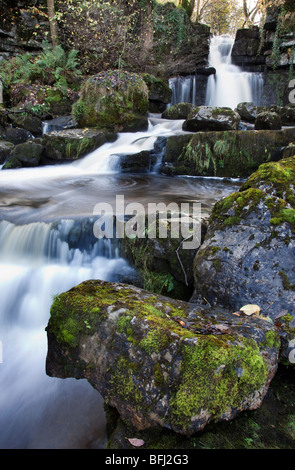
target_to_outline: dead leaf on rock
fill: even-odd
[[[143,440],[135,438],[126,438],[129,442],[132,445],[136,447],[140,447],[144,445],[146,443]]]
[[[244,306],[239,310],[242,312],[246,315],[250,316],[259,313],[261,309],[258,305],[252,304],[248,304]]]

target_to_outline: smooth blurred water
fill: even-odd
[[[207,85],[206,96],[206,106],[228,107],[235,109],[238,104],[242,102],[252,102],[256,105],[260,104],[263,88],[263,79],[260,73],[245,72],[240,68],[232,64],[231,59],[231,53],[234,42],[234,39],[228,36],[218,36],[211,39],[209,59],[209,65],[216,69],[216,74],[209,76]]]

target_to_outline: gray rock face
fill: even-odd
[[[205,297],[211,305],[219,305],[238,310],[244,304],[257,304],[273,319],[288,313],[294,315],[295,311],[294,295],[295,285],[295,273],[294,269],[295,249],[294,226],[295,221],[294,202],[294,156],[280,161],[263,165],[248,179],[239,192],[234,193],[218,203],[214,207],[205,241],[198,252],[194,261],[195,291],[192,301],[197,301]]]
[[[201,131],[219,131],[236,130],[240,122],[240,118],[239,114],[229,108],[221,108],[215,107],[202,106],[198,107],[194,107],[186,120],[183,125],[183,130],[188,131],[194,132]]]
[[[260,42],[260,33],[258,27],[254,27],[250,29],[241,29],[237,31],[235,40],[234,45],[232,51],[232,60],[234,64],[239,65],[257,65],[264,64],[266,58],[259,52]]]
[[[230,420],[241,411],[259,407],[277,368],[277,360],[280,341],[273,325],[260,317],[238,317],[224,310],[205,308],[153,294],[131,286],[95,280],[85,282],[56,298],[51,309],[51,317],[47,328],[48,340],[48,352],[46,364],[47,374],[51,376],[85,378],[102,394],[108,404],[116,408],[124,421],[130,422],[139,430],[155,427],[164,427],[185,435],[189,435],[204,428],[210,421]]]

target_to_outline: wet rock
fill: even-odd
[[[14,148],[14,144],[10,142],[4,141],[6,140],[0,140],[0,164],[3,164],[9,155],[10,155]]]
[[[255,129],[258,130],[280,130],[282,126],[281,118],[280,117],[277,113],[273,112],[265,111],[266,112],[259,113],[255,121]]]
[[[192,132],[203,131],[221,131],[236,130],[240,122],[240,118],[239,114],[229,108],[221,108],[215,107],[201,106],[199,107],[194,107],[189,115],[183,125],[183,130]]]
[[[167,428],[181,434],[189,435],[204,428],[211,421],[229,421],[243,410],[259,408],[276,371],[280,341],[273,325],[259,317],[238,317],[224,310],[201,307],[154,294],[128,285],[94,280],[84,283],[56,297],[51,308],[51,316],[47,327],[48,347],[46,370],[49,376],[85,378],[100,392],[108,404],[117,409],[122,419],[140,430],[160,427]]]
[[[211,305],[219,305],[236,310],[247,304],[256,304],[274,320],[288,313],[293,316],[295,312],[294,294],[295,284],[294,262],[295,248],[294,228],[295,224],[295,199],[294,188],[295,156],[278,161],[261,165],[257,171],[251,175],[238,192],[234,193],[216,204],[213,209],[204,243],[200,248],[194,261],[195,291],[192,300],[197,301],[206,298]]]
[[[12,153],[11,158],[15,159],[20,162],[21,162],[22,166],[27,167],[33,167],[38,166],[40,162],[41,156],[44,150],[44,146],[38,143],[32,141],[16,145]],[[8,161],[9,163],[9,158]]]
[[[53,161],[72,161],[82,157],[91,152],[102,145],[107,142],[112,142],[116,140],[117,134],[106,131],[94,129],[65,129],[61,131],[53,131],[44,135],[43,141],[45,148],[45,159]]]
[[[38,117],[30,115],[26,115],[20,116],[12,114],[11,115],[10,113],[9,118],[13,123],[14,126],[20,128],[24,129],[30,132],[35,136],[41,136],[42,134],[42,121]]]
[[[141,75],[147,85],[149,92],[149,112],[160,112],[164,111],[167,105],[171,101],[172,91],[169,87],[167,82],[152,75],[146,73]]]
[[[149,171],[151,167],[152,161],[151,155],[149,151],[143,151],[136,154],[130,155],[123,155],[119,156],[120,160],[120,167],[122,172],[142,172]]]
[[[6,129],[6,140],[16,145],[22,143],[26,142],[28,140],[33,138],[33,136],[31,132],[22,128],[12,128],[12,127]]]
[[[256,106],[251,102],[242,102],[237,105],[237,111],[240,115],[241,119],[247,122],[252,122],[254,123],[256,119],[258,114],[264,110],[264,109],[265,108]]]
[[[295,138],[295,128],[282,129],[284,130],[271,131],[267,130],[224,132],[198,132],[193,135],[175,136],[168,138],[164,155],[162,161],[161,172],[165,174],[174,175],[192,175],[209,176],[232,177],[248,177],[263,163],[281,158],[277,158],[277,153],[281,148],[289,145]]]
[[[295,122],[295,106],[291,104],[284,106],[275,106],[277,105],[269,106],[256,106],[250,102],[238,103],[237,110],[242,120],[254,124],[259,114],[268,112],[278,114],[281,120],[281,125],[286,126],[294,126]],[[277,124],[279,125],[279,120]],[[281,127],[277,127],[278,129]]]
[[[77,123],[71,114],[67,116],[62,116],[58,117],[48,120],[43,121],[42,126],[42,133],[46,133],[54,131],[59,131],[65,129],[72,129],[77,128]]]
[[[193,280],[192,264],[197,251],[204,237],[206,230],[206,221],[201,219],[201,213],[199,219],[186,216],[176,211],[175,207],[175,212],[171,215],[163,212],[151,219],[147,217],[145,221],[144,236],[132,237],[125,237],[122,243],[122,247],[124,255],[140,274],[142,278],[142,287],[155,293],[167,295],[173,298],[188,300],[192,294],[194,278]],[[190,243],[185,242],[187,236]],[[171,204],[170,209],[174,210]],[[155,235],[151,236],[154,230]]]
[[[166,109],[162,114],[162,118],[165,119],[170,119],[175,120],[180,119],[187,119],[194,107],[195,106],[190,103],[180,103],[173,105]]]
[[[6,170],[13,169],[22,168],[22,163],[16,158],[11,155],[10,155],[6,161],[2,168],[2,170]]]

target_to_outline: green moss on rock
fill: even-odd
[[[111,129],[116,131],[129,130],[139,130],[147,127],[147,117],[149,93],[145,81],[138,75],[133,73],[115,70],[111,70],[106,72],[101,72],[85,81],[82,86],[79,101],[73,105],[73,113],[80,127],[94,127]]]
[[[294,189],[295,173],[295,156],[291,156],[291,157],[283,159],[277,162],[272,162],[261,165],[257,171],[252,174],[241,188],[242,191],[251,187],[260,188],[266,191],[269,195],[274,195],[284,200],[294,208],[295,208],[295,193]]]
[[[215,417],[227,412],[229,407],[239,407],[243,396],[248,395],[261,388],[266,379],[268,372],[268,368],[254,340],[246,339],[243,344],[238,344],[231,348],[228,343],[214,337],[210,336],[205,338],[200,338],[197,344],[193,346],[184,346],[182,353],[183,357],[182,367],[183,371],[183,379],[172,401],[172,411],[173,419],[179,422],[183,422],[200,413],[201,409]]]

